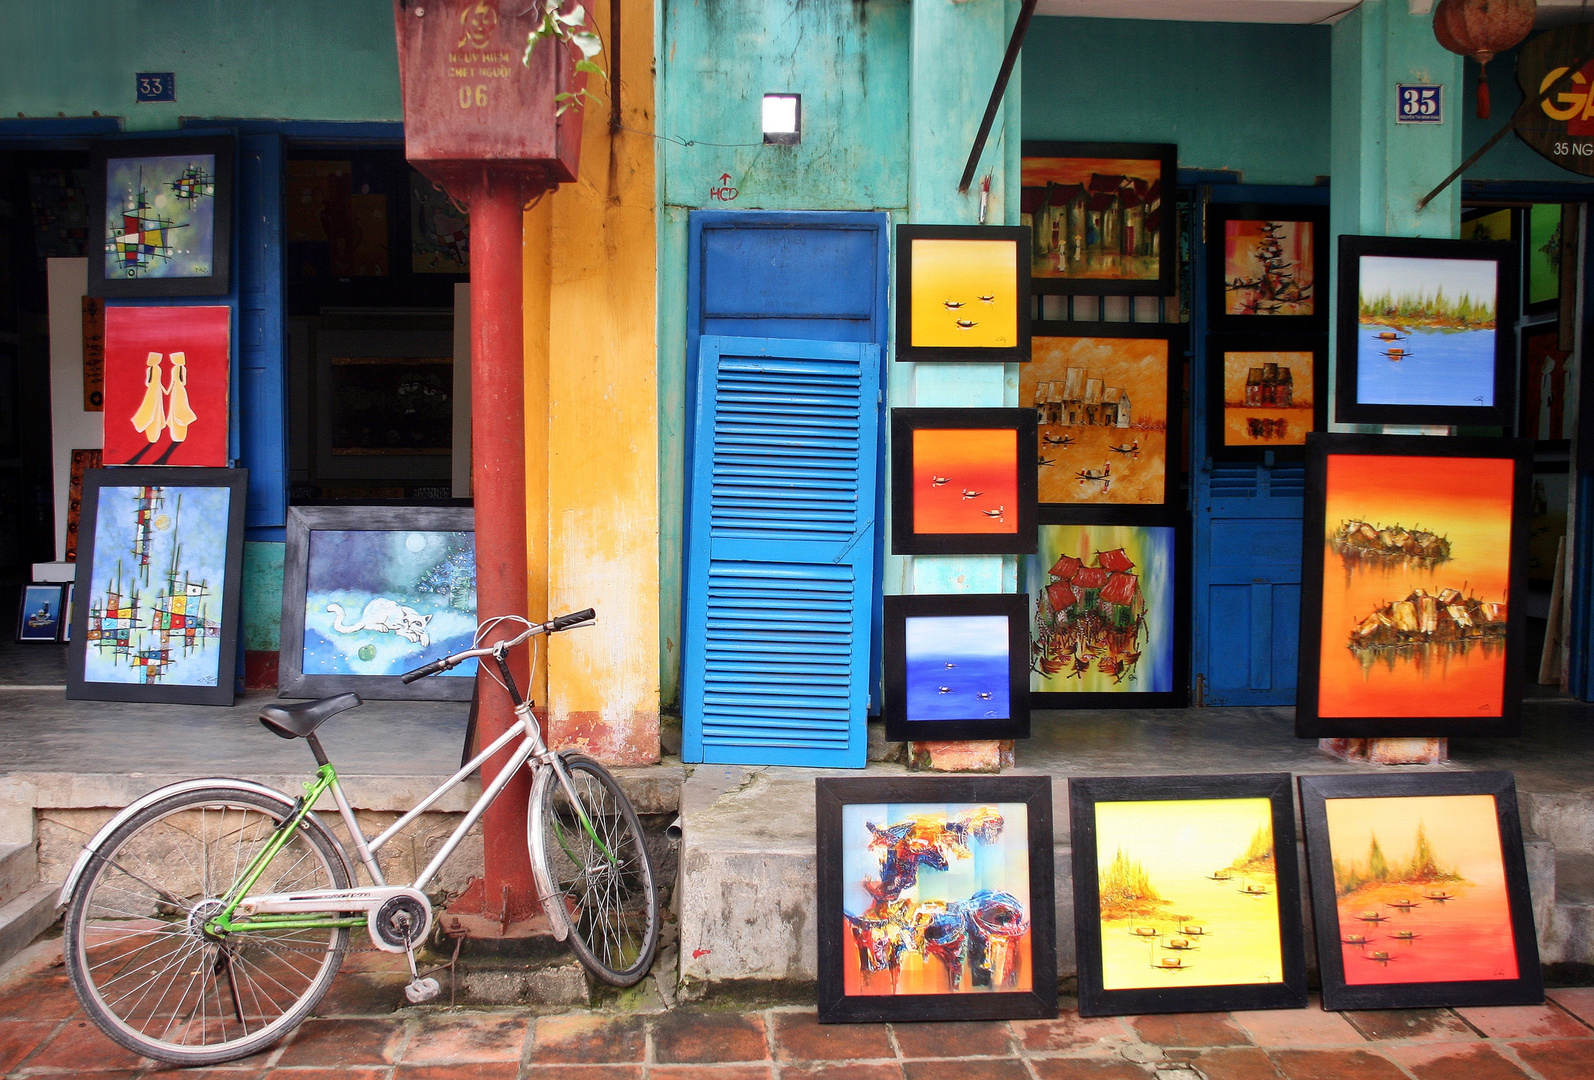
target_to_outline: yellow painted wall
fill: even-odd
[[[611,135],[608,122],[612,86],[594,78],[588,87],[604,100],[587,104],[579,180],[550,195],[525,214],[525,323],[530,591],[533,617],[592,606],[598,610],[598,626],[557,635],[549,643],[546,692],[551,744],[580,747],[608,763],[637,764],[657,761],[659,707],[658,430],[655,327],[656,197],[653,130],[653,10],[651,0],[616,0],[623,5],[620,95],[624,130]],[[606,49],[596,62],[609,67],[609,0],[586,4]]]

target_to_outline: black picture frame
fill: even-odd
[[[1125,526],[1141,529],[1167,530],[1171,535],[1173,554],[1171,675],[1169,690],[1141,690],[1051,691],[1034,689],[1036,670],[1042,659],[1041,647],[1032,636],[1038,629],[1038,590],[1050,582],[1049,567],[1040,565],[1039,555],[1028,559],[1023,586],[1031,635],[1029,651],[1031,709],[1075,710],[1082,709],[1181,708],[1189,705],[1191,645],[1190,590],[1191,559],[1189,518],[1185,511],[1164,507],[1148,510],[1124,507],[1041,507],[1039,531],[1051,526]]]
[[[67,699],[189,704],[232,705],[238,661],[237,635],[242,597],[242,576],[247,470],[191,467],[122,466],[87,470],[84,474],[78,557],[76,564],[72,618],[67,657],[66,692]],[[222,612],[215,622],[216,668],[213,684],[166,684],[154,681],[136,682],[104,681],[88,677],[88,650],[105,651],[100,644],[106,632],[103,599],[95,590],[96,581],[109,582],[126,549],[102,553],[97,549],[102,489],[161,489],[161,498],[173,497],[191,489],[226,489],[228,493],[224,531],[220,593]],[[157,594],[160,568],[154,566],[143,594]],[[129,567],[119,578],[131,590],[137,573]],[[127,648],[138,648],[134,632],[130,629]],[[90,622],[99,619],[93,640],[89,637]],[[155,531],[162,531],[157,517],[150,520]],[[215,586],[201,583],[210,595],[215,595]],[[171,529],[180,528],[180,520],[168,522]]]
[[[1026,180],[1037,170],[1030,160],[1060,158],[1153,161],[1157,163],[1158,220],[1154,229],[1158,238],[1158,273],[1155,278],[1055,277],[1031,271],[1031,291],[1037,294],[1070,295],[1146,295],[1171,296],[1176,292],[1177,258],[1177,234],[1174,198],[1177,187],[1177,148],[1176,144],[1104,142],[1024,141],[1021,150]],[[1034,222],[1034,213],[1048,188],[1030,185],[1021,189],[1021,213],[1031,218],[1030,228],[1037,234],[1041,227]],[[1032,258],[1047,245],[1032,243]]]
[[[891,410],[892,550],[894,554],[1029,554],[1035,552],[1037,467],[1030,449],[1036,442],[1036,412],[1029,408],[899,408]],[[1017,515],[1012,532],[915,532],[914,440],[917,430],[1012,430],[1016,436],[1016,505],[1010,511],[1003,502],[996,507],[983,506],[960,494],[970,488],[962,487],[958,493],[979,512],[994,517],[990,510],[1002,510]]]
[[[474,508],[470,507],[373,506],[337,505],[290,507],[286,531],[279,668],[279,696],[291,698],[320,697],[352,691],[372,700],[470,701],[477,679],[466,677],[433,676],[406,685],[400,678],[402,671],[389,675],[306,673],[304,669],[305,624],[312,535],[320,531],[389,533],[398,532],[474,532]],[[429,652],[416,653],[408,670],[454,651],[431,643]],[[346,617],[363,619],[363,613],[350,612]]]
[[[1510,430],[1515,423],[1516,325],[1520,295],[1520,247],[1509,242],[1342,235],[1339,239],[1335,408],[1334,420],[1342,423],[1498,426]],[[1397,258],[1495,263],[1496,270],[1496,304],[1492,359],[1492,403],[1473,406],[1442,403],[1390,403],[1363,401],[1358,390],[1363,346],[1359,313],[1363,258]],[[1390,351],[1405,350],[1400,326],[1392,324],[1380,333],[1398,335],[1384,344]],[[1434,373],[1434,382],[1445,381],[1442,373]],[[1412,347],[1407,358],[1415,358],[1416,348]]]
[[[90,296],[108,298],[223,296],[231,294],[231,263],[236,140],[231,135],[198,135],[157,138],[117,138],[97,140],[92,151],[89,176],[89,246],[87,291]],[[204,178],[213,188],[212,248],[209,274],[180,277],[127,276],[107,271],[105,249],[114,233],[109,203],[108,172],[120,161],[190,155],[214,155],[215,173]],[[153,204],[149,207],[152,217],[175,221],[161,215]]]
[[[31,582],[21,585],[15,641],[23,644],[58,643],[61,639],[62,627],[66,621],[63,617],[65,587],[58,583]]]
[[[1307,352],[1312,354],[1312,403],[1309,432],[1327,430],[1328,352],[1326,333],[1302,334],[1213,334],[1208,336],[1206,354],[1207,380],[1207,455],[1220,461],[1267,461],[1270,454],[1274,460],[1296,461],[1305,457],[1305,443],[1273,445],[1257,444],[1227,445],[1227,419],[1225,393],[1228,355],[1232,353]]]
[[[1522,656],[1525,645],[1530,480],[1533,448],[1529,440],[1480,437],[1439,437],[1313,433],[1308,439],[1303,525],[1303,549],[1296,715],[1296,735],[1301,738],[1512,736],[1520,733]],[[1329,458],[1338,455],[1432,459],[1435,490],[1454,490],[1459,482],[1444,468],[1447,459],[1482,458],[1509,462],[1513,473],[1501,703],[1498,715],[1457,712],[1449,715],[1417,717],[1397,714],[1349,717],[1320,715],[1320,673],[1326,564],[1328,560],[1327,481]],[[1379,563],[1381,595],[1398,600],[1398,587],[1388,579],[1392,569],[1406,566],[1392,557]],[[1376,530],[1396,525],[1415,530],[1422,524],[1443,533],[1439,523],[1369,522]],[[1391,497],[1415,498],[1408,485]],[[1402,651],[1393,662],[1413,662]],[[1352,626],[1345,627],[1347,650]],[[1423,648],[1445,648],[1437,642]]]
[[[1027,660],[1029,652],[1028,607],[1022,594],[1008,594],[929,594],[884,596],[883,686],[886,739],[900,741],[1029,738],[1030,716]],[[909,688],[908,624],[912,619],[979,617],[1005,618],[1007,717],[998,719],[980,718],[980,701],[968,693],[957,694],[963,673],[975,674],[973,664],[947,665],[949,672],[944,681],[950,684],[942,693],[957,714],[935,719],[912,719],[913,696]],[[990,678],[996,672],[980,670],[977,678]]]
[[[1180,485],[1182,462],[1184,402],[1183,386],[1185,326],[1175,323],[1131,323],[1088,321],[1074,322],[1037,320],[1032,327],[1032,362],[1020,369],[1020,401],[1037,409],[1036,453],[1038,468],[1061,468],[1066,472],[1072,470],[1080,482],[1100,483],[1100,477],[1093,479],[1079,475],[1085,472],[1103,472],[1100,468],[1092,469],[1090,461],[1066,461],[1053,448],[1043,428],[1050,426],[1047,405],[1039,402],[1041,384],[1050,381],[1040,377],[1047,372],[1045,362],[1034,358],[1037,340],[1053,338],[1096,339],[1128,339],[1166,342],[1167,359],[1165,402],[1165,442],[1162,499],[1154,502],[1071,502],[1043,501],[1040,505],[1057,508],[1120,508],[1154,512],[1159,508],[1177,505],[1183,501]],[[1037,476],[1037,500],[1042,493]],[[1066,438],[1068,431],[1050,438]]]
[[[1300,776],[1299,781],[1307,864],[1324,1008],[1328,1010],[1522,1005],[1543,1003],[1544,993],[1514,779],[1509,771],[1445,773],[1400,773],[1381,775]],[[1327,805],[1330,800],[1475,795],[1493,798],[1503,878],[1517,970],[1517,978],[1349,984],[1346,978],[1346,946],[1375,953],[1372,940],[1361,944],[1345,940],[1349,935],[1341,922],[1334,862],[1338,854],[1331,841]],[[1400,916],[1417,917],[1416,906],[1445,906],[1449,901],[1418,894],[1405,900],[1414,906],[1396,909]],[[1450,889],[1431,884],[1411,892],[1449,893]],[[1381,816],[1381,829],[1394,827],[1387,812]],[[1381,921],[1365,924],[1382,928]],[[1397,952],[1386,950],[1398,962]]]
[[[1266,774],[1092,777],[1069,779],[1072,870],[1080,1016],[1184,1012],[1300,1008],[1308,1004],[1292,777],[1287,773]],[[1107,802],[1180,803],[1266,798],[1271,826],[1281,982],[1106,988],[1097,807]],[[1188,922],[1167,915],[1143,917],[1152,933],[1143,934],[1149,949],[1161,944],[1168,958],[1150,966],[1184,971],[1183,955],[1207,947],[1200,939],[1212,935],[1210,919],[1197,908],[1199,896],[1189,903]],[[1235,867],[1213,867],[1212,889],[1265,889],[1264,883],[1251,884],[1241,869],[1242,886],[1231,886]],[[1184,813],[1171,806],[1167,826],[1155,841],[1179,850]],[[1237,838],[1238,849],[1245,853],[1249,835]],[[1185,906],[1184,897],[1170,900]],[[1167,920],[1167,931],[1156,924]],[[1270,871],[1254,870],[1258,877]]]
[[[958,776],[926,777],[886,776],[870,777],[818,778],[815,785],[818,883],[818,1019],[820,1023],[941,1020],[1051,1019],[1057,1015],[1057,994],[1051,778],[1047,776]],[[1028,906],[1030,962],[1028,990],[910,994],[847,994],[845,988],[846,930],[844,810],[858,804],[973,806],[1006,803],[1026,807],[1028,897],[1014,897]],[[977,830],[967,830],[964,848],[982,842]],[[973,986],[973,975],[965,968],[964,983]]]
[[[1212,202],[1206,208],[1208,263],[1208,329],[1213,332],[1308,333],[1327,333],[1329,305],[1329,218],[1327,205],[1228,203]],[[1310,314],[1258,313],[1247,314],[1230,312],[1228,298],[1231,283],[1227,269],[1226,226],[1234,221],[1292,222],[1307,223],[1312,226],[1310,289],[1296,289],[1309,293],[1313,308]],[[1297,281],[1284,279],[1285,290]],[[1299,270],[1288,278],[1299,279]]]
[[[907,362],[1022,362],[1029,359],[1031,314],[1030,295],[1030,229],[1022,226],[976,225],[934,225],[900,224],[895,227],[896,261],[896,319],[895,360]],[[937,345],[916,343],[914,325],[915,240],[1004,242],[1013,244],[1015,290],[1013,298],[1017,341],[1011,346]],[[958,304],[958,308],[937,312],[960,325],[974,321],[961,316],[978,313],[982,300],[972,288],[968,297],[948,297],[942,305]],[[1000,303],[1001,295],[993,289],[989,303]]]

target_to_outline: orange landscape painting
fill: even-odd
[[[1502,714],[1506,668],[1505,631],[1511,552],[1514,463],[1508,459],[1329,454],[1326,470],[1318,715],[1322,717],[1496,717]]]
[[[1017,431],[1009,428],[977,429],[919,429],[912,432],[913,496],[913,531],[918,534],[1017,534],[1019,518]]]

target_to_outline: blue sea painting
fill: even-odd
[[[906,717],[907,721],[1006,719],[1010,717],[1009,674],[1009,620],[1002,616],[932,616],[906,619],[904,649],[906,668]]]
[[[1495,330],[1401,330],[1392,326],[1363,323],[1358,330],[1357,401],[1362,404],[1381,404],[1488,407],[1495,403]],[[1386,333],[1400,336],[1393,342],[1380,336]],[[1395,349],[1398,359],[1387,355]]]
[[[423,664],[472,647],[477,626],[474,533],[438,531],[318,530],[310,532],[307,557],[305,615],[301,671],[305,674],[396,676]],[[477,664],[473,659],[438,677],[473,677]]]

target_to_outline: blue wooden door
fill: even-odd
[[[684,578],[683,761],[862,768],[866,758],[867,679],[872,652],[870,615],[875,589],[876,500],[880,348],[870,343],[708,336],[700,341],[691,460],[690,534]]]
[[[1206,705],[1292,705],[1295,700],[1299,630],[1304,470],[1298,462],[1275,465],[1213,461],[1207,450],[1208,362],[1206,333],[1207,243],[1223,243],[1197,222],[1193,247],[1191,412],[1193,431],[1193,597],[1192,672],[1199,702]],[[1206,189],[1202,206],[1212,203],[1328,204],[1328,188],[1295,188],[1218,184]],[[1327,297],[1326,281],[1319,296]]]
[[[237,414],[239,422],[239,458],[249,472],[245,525],[251,540],[281,540],[286,518],[287,493],[283,238],[284,156],[282,136],[275,134],[247,134],[239,137],[238,204]]]

